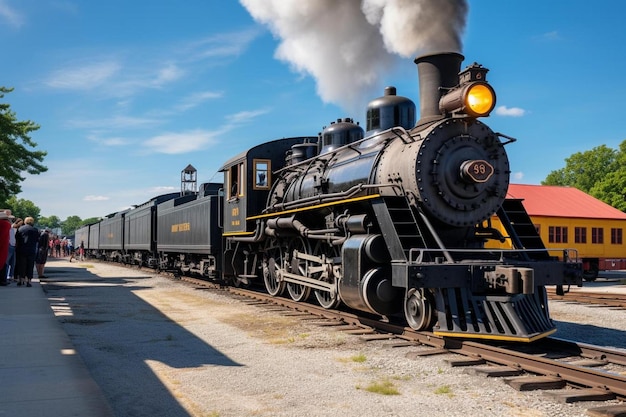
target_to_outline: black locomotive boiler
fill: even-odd
[[[514,140],[493,131],[478,119],[488,116],[495,106],[495,92],[486,79],[487,69],[475,63],[460,72],[463,55],[444,53],[417,58],[420,93],[420,119],[416,122],[416,106],[411,100],[397,95],[393,86],[368,106],[366,131],[349,119],[340,119],[326,127],[318,137],[287,138],[259,144],[223,164],[224,186],[195,196],[147,204],[155,207],[152,236],[157,237],[149,256],[159,268],[190,272],[240,285],[262,284],[271,295],[303,301],[312,296],[325,308],[341,305],[391,319],[404,319],[413,329],[431,329],[439,335],[531,342],[557,330],[550,318],[545,287],[554,284],[561,293],[565,285],[582,285],[580,265],[570,251],[548,252],[519,200],[506,200],[510,171],[505,145]],[[211,209],[200,214],[191,206],[201,199],[212,199]],[[506,229],[506,237],[489,225],[494,213]],[[489,242],[511,239],[513,250],[496,249]],[[161,245],[159,239],[176,232],[178,245]],[[91,248],[93,253],[108,257],[111,247],[103,251]],[[173,218],[168,224],[161,212]],[[198,233],[198,228],[209,228],[207,233]],[[182,239],[185,233],[197,239]],[[134,253],[132,259],[147,258]]]

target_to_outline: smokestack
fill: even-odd
[[[464,60],[464,56],[458,53],[450,52],[423,56],[416,58],[414,62],[417,64],[419,80],[420,106],[420,118],[416,126],[441,119],[442,114],[439,108],[439,103],[440,99],[445,92],[459,84],[459,74],[462,61]]]

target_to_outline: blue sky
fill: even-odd
[[[349,42],[341,42],[332,31],[352,29],[353,19],[335,18],[336,9],[359,0],[268,0],[260,10],[256,0],[134,0],[0,0],[0,37],[2,48],[0,85],[16,88],[2,100],[10,104],[19,120],[32,120],[42,127],[31,136],[46,152],[47,173],[26,178],[20,197],[35,202],[43,215],[99,217],[145,201],[156,195],[180,190],[180,172],[190,163],[198,170],[198,181],[222,180],[217,171],[223,162],[254,144],[283,137],[314,135],[336,118],[351,117],[363,124],[366,102],[381,95],[385,85],[396,85],[399,94],[418,101],[417,72],[412,55],[356,53],[363,44],[383,44],[373,35],[350,34]],[[497,131],[519,140],[507,146],[515,183],[538,184],[551,171],[563,167],[567,156],[603,144],[615,148],[626,138],[621,110],[626,94],[624,52],[626,3],[619,1],[537,0],[518,1],[470,0],[461,39],[465,66],[477,61],[490,69],[488,77],[498,96],[497,111],[484,121]],[[296,17],[303,13],[318,16],[318,20],[299,18],[294,25],[269,24],[262,15],[278,11],[276,3]],[[367,69],[338,70],[333,55],[343,60],[366,59],[371,66]],[[301,31],[308,47],[279,37]],[[417,44],[418,52],[430,48],[431,44]],[[391,3],[395,0],[369,0],[373,3]],[[322,74],[333,81],[321,81]],[[288,61],[296,55],[301,61]]]

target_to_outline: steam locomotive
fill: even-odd
[[[261,143],[223,164],[224,184],[203,184],[199,193],[161,195],[134,209],[118,213],[76,231],[76,242],[83,242],[89,255],[221,280],[241,287],[260,283],[271,296],[288,296],[299,302],[313,297],[325,308],[344,306],[394,320],[404,320],[412,328],[447,336],[531,342],[557,331],[550,317],[545,286],[554,285],[561,294],[568,285],[582,285],[581,265],[570,250],[547,251],[519,200],[506,199],[511,169],[504,146],[515,140],[493,131],[478,119],[489,115],[495,105],[495,92],[486,79],[487,69],[475,63],[461,71],[463,56],[454,52],[417,57],[420,93],[420,118],[416,123],[416,106],[410,99],[396,95],[395,87],[386,87],[384,95],[368,104],[366,130],[350,119],[337,119],[317,136],[290,138]],[[496,215],[506,230],[506,236],[490,225]],[[512,250],[498,249],[489,242],[503,242],[510,239]]]

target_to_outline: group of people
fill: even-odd
[[[53,235],[49,239],[49,256],[54,257],[70,257],[74,249],[73,248],[73,244],[71,239],[66,238]]]
[[[0,211],[0,267],[0,286],[9,285],[12,281],[16,281],[18,286],[24,285],[31,288],[34,268],[36,269],[38,278],[45,278],[44,269],[50,247],[50,239],[49,228],[41,231],[34,227],[34,217],[27,217],[23,219],[12,216],[10,210]]]

